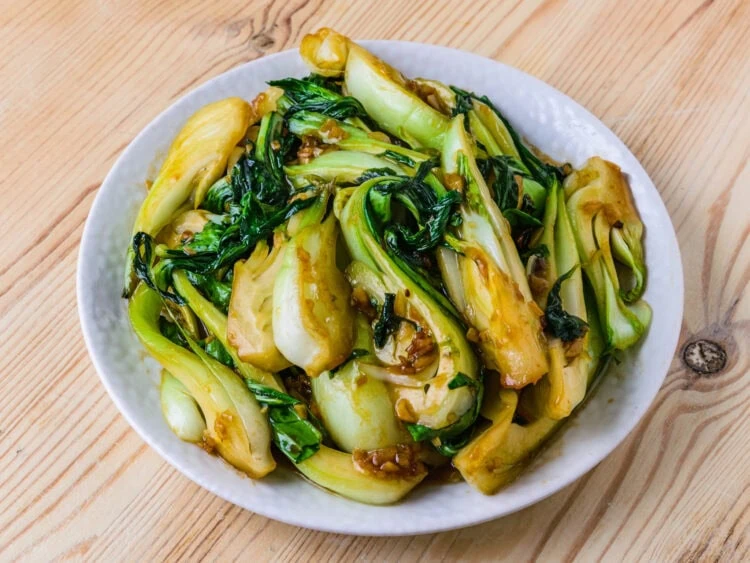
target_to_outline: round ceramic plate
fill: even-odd
[[[206,104],[232,95],[251,100],[271,79],[308,74],[296,50],[283,52],[240,66],[200,86],[163,112],[131,142],[109,173],[97,195],[84,230],[78,265],[78,304],[85,341],[102,382],[122,414],[147,443],[187,477],[226,500],[270,518],[305,527],[349,534],[392,535],[427,533],[471,525],[509,514],[551,495],[585,474],[617,447],[643,416],[664,380],[677,343],[682,318],[683,280],[679,251],[674,231],[661,198],[641,165],[621,141],[595,117],[559,91],[522,72],[483,57],[447,48],[403,42],[373,41],[362,44],[409,76],[428,77],[491,97],[522,135],[552,157],[579,166],[590,156],[599,155],[620,165],[627,175],[646,230],[646,253],[649,276],[645,298],[653,308],[653,325],[639,346],[626,354],[625,361],[607,373],[591,398],[517,481],[494,496],[484,496],[464,483],[420,486],[401,503],[383,508],[358,504],[315,487],[284,467],[260,481],[253,481],[197,447],[180,441],[168,428],[160,412],[158,383],[159,367],[144,351],[128,324],[125,301],[120,297],[125,257],[134,218],[146,194],[144,183],[166,152],[170,142],[190,115]]]

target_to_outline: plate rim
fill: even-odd
[[[249,507],[226,494],[215,480],[203,478],[164,450],[152,437],[146,426],[141,424],[125,405],[123,397],[114,391],[101,359],[93,344],[91,320],[84,312],[88,309],[82,287],[88,266],[85,257],[92,235],[92,219],[104,200],[101,194],[111,182],[115,172],[135,148],[159,123],[166,114],[200,91],[211,89],[225,76],[262,62],[266,64],[277,58],[298,55],[298,48],[292,48],[263,56],[233,67],[211,78],[180,96],[150,120],[128,144],[115,161],[100,185],[86,219],[80,242],[76,270],[76,301],[84,342],[93,365],[110,398],[130,426],[165,461],[188,479],[226,501],[268,518],[292,525],[320,531],[353,535],[382,536],[399,536],[435,533],[476,525],[503,517],[535,504],[560,491],[585,475],[615,451],[639,424],[652,405],[668,374],[668,365],[651,397],[639,403],[638,408],[625,424],[619,424],[617,434],[605,453],[591,457],[579,473],[572,472],[553,480],[541,492],[514,506],[482,517],[456,518],[422,528],[417,525],[401,531],[391,529],[375,530],[370,526],[358,526],[349,521],[339,526],[320,524],[284,511],[276,511],[264,505]],[[684,274],[681,254],[673,223],[659,191],[641,163],[623,141],[595,115],[562,91],[536,77],[510,65],[466,50],[427,43],[396,40],[357,40],[367,48],[389,45],[414,47],[438,52],[443,51],[462,58],[479,59],[503,67],[504,72],[517,73],[543,90],[551,90],[577,111],[599,124],[609,137],[638,168],[648,183],[646,187],[654,191],[661,206],[660,210],[669,220],[669,245],[679,271],[674,272],[678,283],[673,292],[678,296],[679,309],[675,314],[676,326],[671,327],[670,341],[667,347],[673,360],[679,340],[684,312]],[[408,500],[395,506],[408,504]]]

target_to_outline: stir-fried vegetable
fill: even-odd
[[[367,112],[384,130],[403,139],[414,147],[428,147],[439,149],[442,144],[442,138],[448,126],[448,118],[423,101],[413,92],[408,80],[398,71],[353,42],[329,29],[322,29],[315,35],[306,37],[301,48],[303,57],[313,68],[329,75],[339,76],[344,72],[346,88],[350,95],[359,101]]]
[[[132,328],[147,350],[163,367],[159,398],[166,425],[182,440],[199,445],[255,479],[275,469],[274,451],[286,457],[309,480],[349,499],[374,504],[397,502],[422,481],[432,466],[452,462],[466,481],[485,494],[493,493],[516,477],[586,396],[613,349],[632,347],[647,328],[651,312],[642,298],[646,276],[642,242],[643,229],[623,175],[615,165],[594,157],[579,171],[549,163],[529,146],[490,99],[434,80],[407,77],[345,37],[325,28],[303,39],[300,52],[314,74],[275,80],[250,103],[233,97],[201,108],[179,132],[137,217],[128,254],[125,291]]]
[[[377,505],[391,504],[401,499],[425,478],[427,473],[424,465],[418,461],[411,461],[407,467],[403,468],[394,461],[390,462],[400,469],[389,474],[386,470],[382,471],[373,471],[370,465],[358,462],[357,457],[323,446],[317,454],[297,465],[301,473],[317,484],[343,496],[362,503]]]
[[[247,260],[235,262],[232,292],[229,309],[227,331],[227,337],[230,345],[236,349],[238,355],[242,360],[274,373],[282,370],[293,364],[283,356],[277,347],[273,332],[273,300],[274,282],[282,264],[286,239],[284,234],[276,233],[271,249],[265,241],[261,241]]]
[[[352,44],[349,49],[345,72],[345,83],[348,91],[361,102],[370,116],[388,132],[401,138],[414,147],[429,147],[435,149],[441,149],[443,136],[448,128],[448,119],[435,109],[420,99],[409,87],[408,81],[399,72],[356,44]]]
[[[313,34],[307,34],[302,40],[300,47],[300,55],[313,72],[325,77],[340,77],[344,74],[349,48],[352,43],[348,38],[328,28],[322,28]]]
[[[222,216],[206,224],[203,230],[186,240],[180,249],[167,251],[164,256],[169,259],[170,266],[201,274],[214,274],[248,256],[256,246],[297,213],[313,204],[316,198],[304,197],[294,189],[284,172],[284,159],[290,155],[296,143],[294,136],[284,135],[284,120],[277,112],[271,112],[262,117],[253,151],[241,155],[231,172],[228,188],[226,179],[220,179],[207,191],[206,202],[214,212],[223,212]]]
[[[165,420],[172,431],[183,441],[198,443],[203,440],[207,427],[199,406],[195,400],[184,385],[167,371],[163,369],[161,378],[160,393],[162,410]]]
[[[247,363],[242,359],[229,340],[229,325],[227,317],[208,300],[190,282],[187,275],[179,271],[174,274],[173,280],[176,291],[186,300],[187,305],[198,316],[205,327],[216,339],[231,358],[234,366],[243,377],[280,391],[284,390],[272,373],[265,371],[256,364]]]
[[[332,213],[321,222],[304,226],[291,240],[285,249],[281,267],[276,276],[273,291],[273,338],[280,351],[289,361],[305,370],[308,375],[315,377],[324,371],[335,368],[347,359],[352,350],[354,313],[350,303],[350,287],[336,263],[338,224]],[[319,204],[324,210],[328,200],[324,197]]]
[[[498,387],[489,380],[481,413],[491,424],[474,438],[452,460],[464,479],[485,494],[492,494],[515,479],[532,459],[542,445],[560,428],[562,421],[559,417],[549,417],[534,410],[525,410],[523,400],[528,392],[534,400],[540,400],[544,406],[546,397],[544,393],[535,397],[538,387],[530,386],[523,390],[521,403],[517,391]],[[598,322],[592,321],[586,349],[581,355],[584,359],[581,367],[584,378],[584,385],[590,385],[596,377],[607,366],[607,358],[602,357],[605,345]],[[519,424],[513,419],[519,414],[525,418],[526,424]],[[594,304],[592,300],[587,304],[593,313]],[[537,386],[546,382],[544,378]]]
[[[224,173],[232,148],[241,141],[249,125],[250,105],[238,98],[229,98],[204,107],[191,117],[174,140],[160,171],[140,209],[133,228],[133,234],[141,232],[154,236],[169,223],[175,212],[192,196],[196,207],[200,204],[207,188]],[[133,254],[131,250],[128,256],[128,268],[126,274],[124,296],[128,297],[134,288],[136,281],[132,270]]]
[[[262,477],[274,469],[275,463],[270,451],[270,432],[268,424],[258,404],[242,383],[238,375],[230,369],[196,349],[191,352],[173,343],[159,332],[158,320],[162,302],[158,294],[144,285],[140,285],[131,299],[129,312],[131,323],[138,337],[146,348],[187,390],[199,406],[205,420],[206,432],[202,439],[202,446],[210,451],[215,450],[231,464],[255,478]]]
[[[564,201],[564,192],[559,183],[555,182],[550,190],[546,205],[543,233],[538,248],[541,252],[529,258],[527,270],[535,300],[545,311],[545,321],[548,338],[550,368],[548,374],[534,386],[523,391],[521,398],[521,408],[537,417],[545,417],[558,420],[567,417],[585,397],[590,359],[586,350],[588,343],[588,314],[584,296],[583,280],[575,241]]]
[[[510,158],[512,163],[521,169],[524,174],[545,186],[549,188],[559,179],[560,171],[553,165],[546,163],[522,142],[519,135],[495,105],[485,96],[479,96],[453,87],[456,97],[456,113],[464,113],[467,117],[471,130],[478,142],[484,146],[490,156],[504,155]],[[524,178],[524,192],[529,184]]]
[[[374,356],[371,328],[363,314],[359,314],[356,323],[356,338],[353,351],[346,362],[314,379],[311,383],[313,396],[321,414],[321,418],[337,446],[347,452],[352,452],[356,449],[370,450],[392,446],[408,441],[408,436],[396,417],[393,401],[386,383],[374,377],[370,377],[360,368],[361,364]]]
[[[364,310],[376,309],[378,317],[374,324],[377,363],[360,362],[360,367],[367,375],[392,383],[398,417],[409,425],[410,432],[416,440],[451,438],[461,433],[474,422],[481,385],[477,380],[476,360],[460,326],[452,314],[452,308],[415,268],[410,262],[408,249],[402,243],[408,239],[393,229],[388,220],[394,212],[390,200],[402,197],[420,225],[418,232],[426,232],[433,218],[420,213],[416,197],[409,197],[410,190],[422,194],[433,193],[426,184],[384,177],[370,180],[352,191],[339,191],[337,208],[347,246],[354,261],[348,270],[354,298]],[[450,386],[455,378],[464,378],[468,383],[461,386]],[[416,248],[428,249],[431,244],[426,244]]]
[[[327,87],[324,81],[318,80],[309,77],[305,79],[288,78],[269,82],[271,85],[283,89],[285,96],[289,99],[290,105],[284,110],[287,115],[302,111],[308,111],[317,112],[336,119],[344,119],[357,117],[368,119],[367,114],[359,101],[351,96],[344,96]]]
[[[568,211],[584,270],[595,292],[599,313],[609,347],[622,350],[631,346],[643,335],[650,322],[652,309],[640,298],[644,290],[645,272],[642,244],[643,226],[633,203],[626,181],[618,167],[600,158],[595,157],[588,160],[584,167],[567,178],[565,182],[565,191]],[[634,281],[631,289],[623,288],[614,260],[630,271]]]
[[[304,182],[314,179],[331,182],[332,181],[340,185],[353,184],[359,184],[369,178],[373,171],[377,171],[381,175],[404,175],[405,173],[401,166],[394,162],[366,152],[341,150],[322,154],[308,163],[289,166],[284,170],[293,182],[300,178]]]
[[[419,162],[428,159],[429,155],[390,142],[389,137],[382,132],[374,133],[353,124],[337,120],[318,113],[306,111],[301,111],[288,118],[288,124],[290,131],[296,135],[312,137],[327,145],[333,145],[344,150],[358,151],[388,157],[405,164]]]
[[[461,117],[456,117],[447,136],[443,154],[443,169],[449,181],[465,194],[460,210],[462,221],[454,237],[450,239],[451,249],[442,249],[439,254],[441,269],[449,293],[468,323],[478,331],[477,336],[487,367],[499,372],[505,387],[520,388],[541,378],[549,369],[540,319],[541,312],[533,300],[522,264],[508,225],[494,202],[474,160],[472,148]]]

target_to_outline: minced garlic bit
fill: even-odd
[[[216,450],[217,444],[216,440],[211,437],[206,429],[203,434],[200,444],[199,443],[200,447],[210,454],[214,454]]]
[[[308,164],[312,159],[316,158],[322,154],[331,151],[338,150],[337,145],[326,145],[316,137],[311,135],[306,135],[302,137],[302,142],[297,154],[297,160],[299,164]]]
[[[352,455],[355,466],[361,471],[382,479],[412,477],[424,472],[425,467],[418,457],[417,452],[410,444],[399,444],[394,446],[371,450],[355,449]]]
[[[449,189],[456,191],[463,192],[465,185],[464,179],[461,175],[454,173],[450,173],[445,175],[444,179],[446,184]]]
[[[409,423],[416,423],[418,419],[411,406],[408,400],[401,398],[396,402],[395,407],[395,411],[397,416],[401,421]]]
[[[348,134],[339,126],[335,120],[331,119],[327,119],[320,128],[321,133],[328,143],[335,143],[347,138]]]

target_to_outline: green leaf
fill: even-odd
[[[530,257],[535,256],[541,258],[546,258],[550,256],[549,248],[545,244],[541,244],[533,248],[528,249],[520,253],[520,257],[524,263],[528,262]]]
[[[437,451],[442,455],[446,457],[453,457],[465,446],[469,443],[474,433],[474,428],[472,425],[459,435],[452,438],[442,439],[436,440],[437,443],[433,444]]]
[[[166,289],[168,284],[161,280],[162,283],[158,283],[154,274],[152,258],[153,254],[153,238],[145,232],[139,232],[132,238],[133,260],[133,269],[138,279],[142,281],[149,287],[158,293],[161,298],[168,300],[178,305],[185,305],[184,299],[180,296]],[[169,268],[161,268],[161,278],[165,278],[169,273]]]
[[[466,114],[473,109],[472,97],[470,93],[454,86],[450,86],[451,90],[456,94],[456,105],[452,110],[451,117],[455,117],[457,115]]]
[[[465,386],[477,386],[477,381],[460,372],[454,376],[454,377],[448,384],[448,389],[456,389]]]
[[[423,425],[417,424],[406,424],[406,428],[415,442],[427,441],[437,437],[440,431],[428,427]]]
[[[501,156],[495,156],[485,159],[477,159],[477,165],[486,183],[492,191],[493,198],[497,204],[501,211],[518,207],[518,184],[516,180],[516,176],[524,176],[525,172],[522,164],[518,163],[513,157],[503,155]]]
[[[208,221],[201,231],[197,233],[187,242],[183,246],[183,251],[190,254],[211,252],[214,253],[218,252],[221,245],[222,238],[228,227],[230,221],[220,222]]]
[[[409,157],[395,152],[391,150],[386,150],[381,154],[377,156],[379,156],[404,165],[410,168],[416,168],[416,163],[413,159]]]
[[[187,276],[190,282],[195,286],[200,289],[207,298],[225,314],[227,313],[232,291],[232,284],[229,282],[218,281],[214,275],[206,275],[188,271]]]
[[[456,216],[455,210],[461,200],[461,194],[456,191],[446,191],[432,173],[432,169],[438,164],[435,160],[429,159],[420,164],[414,177],[401,177],[387,178],[378,183],[368,193],[368,217],[373,223],[377,223],[383,242],[394,258],[405,263],[434,286],[439,286],[439,280],[435,268],[435,261],[432,251],[442,242],[448,228]],[[399,221],[394,221],[395,213],[391,213],[394,203],[404,207],[406,212],[412,216]]]
[[[302,403],[301,401],[287,394],[262,384],[246,379],[245,381],[247,386],[253,394],[258,402],[264,405],[275,406],[284,405],[291,406]]]
[[[529,171],[532,177],[546,187],[551,188],[558,181],[562,179],[563,175],[560,169],[544,162],[531,151],[521,140],[518,134],[498,108],[491,102],[487,96],[478,96],[473,93],[469,93],[471,97],[487,105],[497,116],[503,123],[507,129],[520,156],[524,167]]]
[[[573,274],[577,267],[576,266],[558,278],[553,285],[548,295],[545,316],[547,327],[551,333],[565,342],[573,341],[583,336],[588,331],[588,324],[580,318],[564,311],[560,294],[562,283],[569,278]]]
[[[226,176],[221,178],[210,187],[207,192],[201,205],[202,208],[217,214],[227,213],[233,197],[233,190],[229,178]]]
[[[395,175],[394,171],[388,168],[374,168],[366,171],[360,176],[354,180],[353,184],[357,185],[361,184],[371,179],[378,177],[391,176]]]
[[[199,343],[204,349],[207,354],[223,364],[233,369],[234,369],[234,363],[231,357],[224,347],[219,339],[212,336],[211,338]]]
[[[268,416],[274,436],[274,442],[281,451],[295,463],[299,463],[313,455],[318,451],[323,440],[323,435],[320,426],[308,410],[306,418],[301,416],[294,407],[302,402],[298,399],[265,385],[246,379],[246,384],[259,403],[268,407]]]
[[[359,101],[350,96],[344,96],[326,87],[326,85],[316,77],[315,79],[305,78],[306,79],[287,78],[279,80],[270,81],[269,84],[283,89],[287,97],[292,101],[292,105],[285,112],[289,115],[302,111],[313,111],[340,120],[357,117],[369,120],[369,117]]]
[[[263,204],[249,191],[243,198],[241,203],[236,209],[236,215],[222,235],[217,249],[192,254],[176,250],[166,251],[166,257],[171,267],[201,274],[210,274],[223,267],[248,256],[259,242],[272,234],[275,228],[281,225],[298,212],[311,206],[318,198],[312,197],[293,200],[286,204],[274,207]]]
[[[169,321],[164,317],[160,316],[159,319],[159,329],[162,335],[164,336],[174,343],[182,347],[188,347],[188,344],[177,324]]]
[[[323,436],[319,429],[310,421],[301,417],[292,406],[271,406],[268,411],[269,420],[274,436],[274,441],[279,449],[294,463],[299,463],[315,454],[320,448]]]
[[[395,294],[390,293],[386,293],[384,297],[384,301],[380,311],[380,315],[373,326],[373,337],[376,348],[381,348],[385,345],[389,337],[398,330],[403,319],[394,313]]]
[[[502,212],[504,216],[512,227],[540,227],[544,224],[539,219],[517,208],[513,208],[511,209],[507,209]]]

